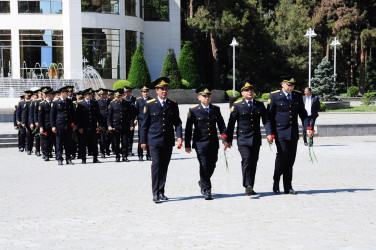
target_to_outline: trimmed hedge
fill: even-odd
[[[130,87],[131,87],[131,83],[129,81],[125,80],[120,80],[116,81],[113,85],[113,88],[114,90],[124,88],[125,86]]]

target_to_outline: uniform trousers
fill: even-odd
[[[141,148],[140,139],[140,133],[138,133],[138,147],[137,154],[138,152],[138,157],[143,157],[143,149]],[[146,153],[146,157],[150,157],[150,150],[149,146],[147,146]],[[140,130],[140,125],[138,130],[139,132]],[[140,120],[139,122],[141,122]]]
[[[117,131],[113,131],[113,145],[116,157],[120,157],[120,145],[121,143],[122,157],[126,158],[128,154],[128,133],[124,131],[120,131],[116,130]]]
[[[218,148],[214,146],[210,147],[209,145],[208,147],[202,148],[197,147],[195,148],[200,166],[200,172],[199,170],[200,178],[200,183],[202,191],[205,192],[208,190],[211,190],[212,187],[210,178],[213,175],[218,157]]]
[[[25,128],[21,126],[20,126],[18,134],[19,134],[18,147],[23,149],[25,149],[26,139],[26,128]]]
[[[244,146],[238,145],[238,150],[240,153],[242,159],[241,163],[242,165],[242,169],[243,185],[245,188],[249,186],[254,187],[255,177],[259,155],[260,146]]]
[[[133,143],[134,139],[134,130],[132,130],[129,132],[128,141],[128,154],[131,154],[132,152]]]
[[[86,147],[88,150],[88,152],[91,152],[94,158],[98,156],[98,141],[96,131],[96,129],[83,129],[83,133],[81,135],[81,143],[79,143],[79,148],[78,157],[79,155],[80,159],[85,160],[86,158]]]
[[[165,185],[167,176],[168,166],[170,161],[173,148],[172,146],[155,147],[151,146],[150,147],[151,154],[152,160],[151,168],[152,180],[152,188],[153,196],[164,194],[165,190]]]
[[[293,138],[290,140],[276,139],[277,154],[275,162],[275,169],[273,178],[275,182],[279,183],[281,174],[283,176],[283,181],[284,191],[287,192],[292,188],[293,164],[294,165],[297,149],[297,142],[299,141]]]
[[[109,150],[110,140],[109,134],[107,129],[101,129],[99,133],[99,137],[100,151],[101,154],[105,154],[107,152],[108,154]]]
[[[53,142],[55,138],[55,134],[53,133],[51,128],[49,129],[45,129],[43,134],[40,134],[41,147],[43,155],[45,156],[49,156],[51,154],[52,150]],[[47,134],[47,135],[45,134],[46,132]]]
[[[26,127],[26,134],[25,139],[26,147],[26,151],[32,151],[34,139],[34,135],[32,130],[30,128]]]
[[[58,129],[56,135],[56,159],[62,161],[63,159],[63,149],[65,149],[66,160],[70,160],[72,155],[72,130],[70,129],[65,130],[63,129]]]
[[[35,144],[35,152],[40,152],[41,146],[40,135],[36,135],[34,136]],[[38,126],[37,131],[39,131],[39,127]]]

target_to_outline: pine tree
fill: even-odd
[[[161,77],[168,77],[170,80],[169,88],[173,89],[177,89],[182,88],[182,80],[181,75],[177,64],[176,57],[173,49],[170,47],[168,50],[168,52],[165,57],[162,68]]]
[[[376,91],[376,59],[372,53],[370,56],[368,56],[365,67],[366,71],[365,84],[366,85],[365,88],[366,91]]]
[[[131,66],[128,74],[128,78],[127,80],[131,83],[131,87],[134,88],[139,88],[143,85],[145,84],[149,87],[151,87],[151,77],[145,60],[144,57],[142,49],[142,45],[143,44],[139,43],[135,52],[131,60]]]
[[[314,71],[315,75],[311,80],[312,88],[312,92],[317,95],[321,96],[323,100],[328,100],[335,99],[334,96],[334,84],[333,69],[330,63],[327,59],[328,58],[324,57],[321,62]]]
[[[198,66],[198,60],[194,50],[193,43],[190,41],[186,41],[180,53],[180,55],[178,61],[178,67],[180,71],[182,79],[186,80],[190,84],[186,87],[193,89],[191,88],[196,88],[200,86],[201,84],[200,70]]]

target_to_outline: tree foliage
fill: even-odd
[[[161,77],[168,77],[170,80],[169,88],[173,89],[177,89],[182,88],[182,80],[180,72],[177,64],[176,57],[174,50],[171,48],[169,48],[164,60],[162,68]]]
[[[142,45],[140,42],[131,60],[131,65],[128,76],[128,80],[131,84],[131,86],[129,87],[135,88],[139,88],[143,85],[145,84],[149,87],[153,87],[151,85],[151,77],[143,54]]]
[[[180,71],[182,79],[186,80],[189,84],[185,87],[187,88],[191,88],[191,89],[199,87],[202,83],[202,78],[200,72],[198,61],[193,45],[194,44],[190,41],[186,41],[180,53],[180,55],[178,61],[178,67]]]
[[[329,100],[334,98],[334,84],[333,69],[330,63],[325,56],[317,67],[314,72],[314,76],[311,80],[312,88],[312,92],[316,94],[321,96],[323,100]]]

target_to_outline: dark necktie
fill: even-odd
[[[164,107],[166,101],[164,99],[161,104],[162,104],[162,107]]]
[[[291,96],[290,92],[287,96],[287,98],[291,104],[292,99]]]
[[[253,104],[253,102],[252,101],[248,101],[248,105],[251,110],[252,110]]]
[[[209,113],[209,108],[208,107],[206,108],[203,109],[208,113]]]

